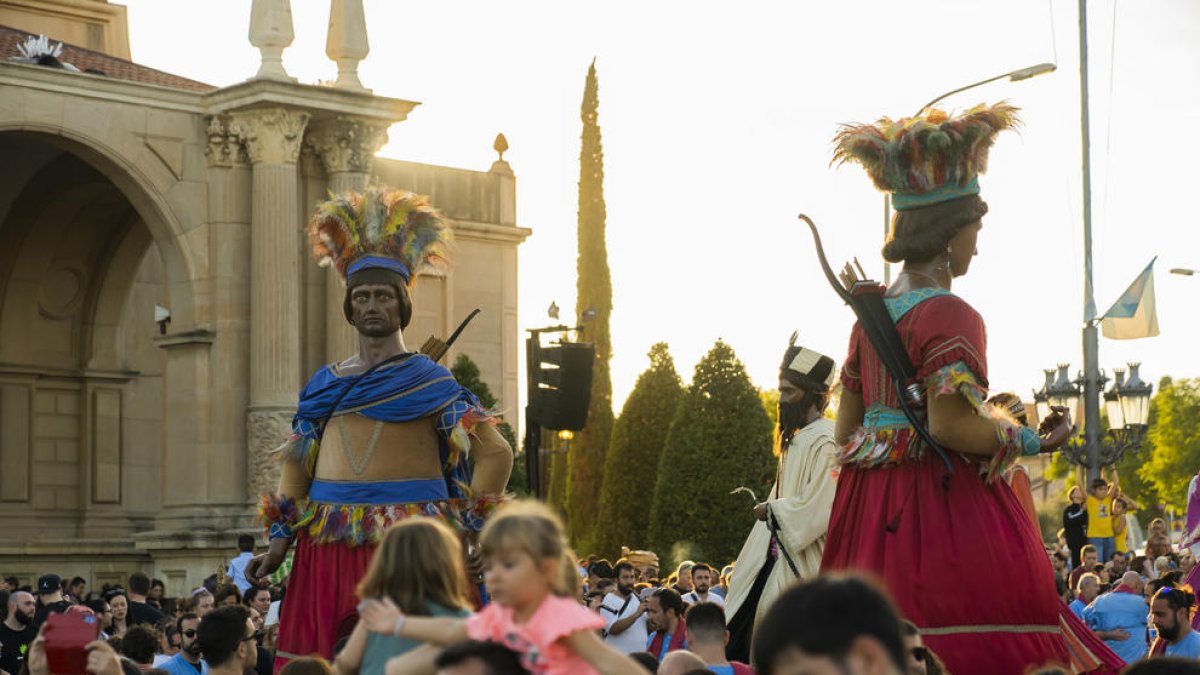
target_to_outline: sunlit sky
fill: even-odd
[[[518,176],[518,222],[534,232],[520,250],[520,322],[523,329],[550,323],[545,311],[553,299],[568,312],[574,303],[580,103],[587,66],[596,58],[605,159],[608,251],[613,280],[613,387],[618,412],[655,341],[666,340],[685,379],[718,337],[732,344],[758,386],[773,387],[789,333],[798,329],[805,345],[842,359],[853,317],[822,279],[809,237],[794,216],[804,211],[820,224],[831,260],[857,256],[869,273],[881,276],[882,198],[858,167],[830,168],[830,141],[838,123],[912,114],[929,99],[970,82],[1042,62],[1057,62],[1058,72],[1021,82],[1000,81],[946,100],[954,109],[1005,98],[1024,109],[1025,129],[1000,137],[981,183],[990,208],[970,275],[956,281],[953,290],[979,309],[988,325],[992,388],[1023,393],[1041,384],[1041,370],[1063,360],[1081,366],[1082,246],[1078,3],[1068,0],[963,1],[707,2],[454,1],[366,0],[371,53],[359,70],[364,83],[381,95],[423,102],[406,121],[394,127],[381,156],[483,170],[493,162],[492,139],[503,131],[512,147],[506,156]],[[1200,4],[1191,0],[1095,1],[1089,2],[1095,285],[1098,309],[1103,313],[1155,254],[1160,337],[1126,342],[1100,340],[1101,367],[1143,360],[1144,378],[1198,375],[1195,349],[1200,278],[1169,275],[1170,267],[1200,267],[1195,158],[1200,154]],[[126,0],[134,60],[219,86],[253,76],[260,58],[247,41],[250,0]],[[288,72],[306,84],[336,77],[336,67],[324,54],[328,1],[292,0],[296,39],[283,58]]]

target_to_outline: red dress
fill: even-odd
[[[1010,486],[998,476],[1011,452],[988,460],[949,453],[953,470],[946,487],[947,468],[937,454],[927,450],[898,410],[893,383],[860,326],[855,325],[842,375],[844,387],[861,394],[867,411],[863,428],[845,451],[822,561],[822,570],[861,570],[880,577],[905,617],[918,626],[925,643],[947,664],[949,672],[1015,674],[1049,663],[1075,666],[1076,670],[1118,669],[1121,661],[1079,622],[1066,619],[1043,543]],[[958,297],[931,289],[919,289],[887,302],[921,381],[935,381],[950,370],[971,375],[980,392],[987,387],[985,327],[979,315]]]

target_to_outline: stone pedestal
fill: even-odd
[[[326,54],[338,64],[338,76],[334,86],[353,90],[368,91],[359,79],[357,71],[359,62],[366,58],[369,52],[369,46],[363,0],[331,0],[330,15],[328,28]]]
[[[295,81],[286,72],[282,63],[282,53],[293,41],[294,35],[290,4],[290,0],[253,0],[251,8],[251,16],[249,33],[250,43],[261,51],[261,65],[255,77],[259,79],[271,79],[287,81]]]

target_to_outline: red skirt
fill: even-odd
[[[948,489],[943,488],[944,465],[935,457],[885,468],[864,469],[846,464],[841,471],[822,561],[822,570],[860,570],[881,578],[904,616],[919,627],[925,644],[943,660],[951,673],[1013,675],[1044,664],[1073,665],[1073,643],[1064,632],[1079,627],[1062,622],[1053,571],[1041,539],[1011,488],[1002,479],[988,486],[979,476],[977,466],[956,455],[952,459],[955,469]]]
[[[292,568],[287,584],[286,597],[281,606],[280,624],[274,668],[275,674],[292,658],[317,655],[331,661],[335,642],[350,634],[357,619],[357,586],[367,570],[376,546],[366,543],[352,547],[342,542],[315,545],[304,530],[297,534]]]

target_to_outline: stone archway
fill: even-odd
[[[0,420],[0,465],[0,517],[11,535],[28,540],[68,540],[74,538],[126,538],[135,531],[149,529],[162,505],[166,354],[155,345],[154,305],[190,307],[190,278],[169,234],[170,226],[137,179],[100,150],[63,137],[24,131],[0,132]]]

